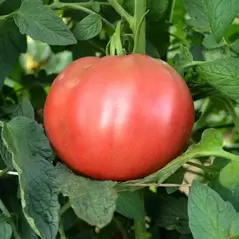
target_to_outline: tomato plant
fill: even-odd
[[[0,0],[0,126],[1,131],[0,150],[0,239],[7,239],[109,239],[148,239],[189,239],[238,238],[239,182],[239,145],[238,93],[239,81],[239,23],[238,19],[239,5],[237,0],[47,0]]]

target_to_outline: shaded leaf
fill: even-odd
[[[170,196],[163,198],[165,199],[160,201],[160,211],[158,217],[157,222],[159,226],[167,229],[168,230],[176,230],[183,234],[191,233],[190,232],[188,221],[187,208],[187,199],[183,197],[175,198],[171,196]]]
[[[20,34],[19,30],[15,24],[12,20],[0,20],[0,73],[0,88],[2,88],[5,79],[11,71],[13,67],[17,62],[20,55],[20,53],[26,52],[27,45],[26,44],[26,40],[24,36]]]
[[[0,7],[0,15],[5,15],[9,14],[13,12],[19,8],[21,4],[21,0],[3,0]]]
[[[12,155],[13,167],[18,171],[21,197],[22,208],[25,216],[32,229],[42,238],[55,238],[58,230],[59,216],[58,189],[57,185],[55,183],[55,170],[53,165],[48,160],[53,156],[49,142],[44,133],[43,129],[34,121],[28,118],[21,116],[19,116],[14,118],[9,122],[3,125],[2,137],[7,148]]]
[[[12,229],[10,225],[8,224],[7,219],[4,215],[0,213],[0,238],[3,239],[10,239],[12,235]]]
[[[12,113],[12,117],[19,116],[24,116],[30,119],[34,119],[35,117],[34,108],[32,106],[30,101],[25,97],[23,97],[21,102],[16,106]]]
[[[1,160],[3,160],[5,164],[9,169],[13,169],[14,168],[12,162],[12,156],[10,152],[8,150],[4,144],[3,140],[2,139],[1,137],[0,144],[0,154]],[[2,126],[0,129],[2,135]]]
[[[180,52],[175,56],[174,61],[174,66],[177,71],[181,74],[183,74],[184,70],[184,68],[188,66],[193,63],[193,57],[189,49],[186,47],[182,45],[180,45]]]
[[[232,203],[232,204],[238,212],[239,210],[239,179],[238,175],[239,169],[239,161],[234,160],[228,163],[219,173],[217,177],[212,183],[211,185],[214,190],[218,192],[223,199]]]
[[[101,228],[105,226],[111,222],[115,210],[116,204],[117,194],[115,189],[113,188],[116,183],[109,181],[96,181],[92,180],[76,175],[70,170],[66,166],[59,164],[57,167],[57,180],[60,186],[62,194],[69,197],[71,205],[77,216],[91,225],[97,226]]]
[[[33,38],[34,40],[38,40],[42,41],[51,45],[66,45],[75,44],[76,41],[73,35],[65,24],[60,17],[58,17],[55,13],[50,7],[43,4],[41,0],[23,0],[20,8],[13,17],[22,34],[27,34]]]
[[[230,46],[233,52],[234,51],[238,56],[239,54],[239,39],[238,39],[234,41]]]
[[[186,171],[182,166],[181,168],[180,168],[166,180],[165,181],[166,185],[167,183],[174,184],[180,184],[178,185],[182,184],[184,177],[184,175]],[[179,186],[175,187],[166,187],[166,190],[168,194],[170,194],[178,190],[179,188]]]
[[[151,21],[157,21],[161,19],[164,15],[169,5],[169,0],[148,0],[147,3],[147,7],[149,11],[147,15],[147,18]]]
[[[136,220],[141,220],[144,216],[144,206],[142,202],[139,194],[138,191],[131,192],[129,191],[127,192],[120,192],[118,193],[118,197],[116,203],[116,211],[126,217]]]
[[[102,23],[100,15],[96,14],[90,14],[78,23],[76,25],[73,31],[74,35],[75,36],[77,40],[88,40],[93,38],[99,34],[102,28]]]
[[[239,216],[238,214],[229,202],[225,202],[217,193],[207,186],[200,183],[201,182],[194,181],[192,185],[191,190],[189,196],[188,211],[189,219],[189,225],[193,235],[194,239],[213,239],[238,238],[239,234],[239,226],[238,228],[239,220]]]

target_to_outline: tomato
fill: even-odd
[[[53,83],[46,101],[44,112],[44,123],[47,135],[58,155],[66,164],[76,172],[95,179],[125,181],[140,178],[150,174],[160,169],[181,153],[190,137],[194,121],[194,107],[190,92],[185,82],[175,70],[165,62],[156,60],[148,56],[139,54],[131,54],[126,56],[87,57],[76,60],[64,69],[57,77]]]

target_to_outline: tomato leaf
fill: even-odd
[[[0,50],[1,48],[0,55],[0,88],[2,88],[5,78],[10,73],[13,68],[14,64],[16,64],[20,55],[20,53],[22,53],[26,52],[27,45],[26,44],[26,40],[24,36],[20,34],[19,30],[15,24],[12,20],[0,20]]]
[[[12,229],[10,225],[8,224],[7,219],[4,215],[0,213],[0,238],[3,239],[10,239],[12,235]]]
[[[200,76],[215,89],[219,92],[225,96],[238,102],[239,102],[239,96],[237,88],[239,87],[239,69],[238,67],[239,63],[239,59],[237,58],[224,58],[223,60],[219,59],[210,62],[206,62],[197,66],[196,69]]]
[[[185,73],[184,72],[184,68],[193,63],[193,57],[191,53],[188,48],[182,45],[180,45],[180,52],[175,56],[174,61],[174,66],[177,71],[181,74]]]
[[[10,152],[9,152],[7,148],[4,144],[3,140],[1,138],[0,143],[0,154],[1,160],[3,160],[6,165],[9,169],[14,169],[12,162],[12,156]],[[0,130],[1,130],[1,135],[2,133],[2,127]]]
[[[33,106],[32,106],[30,101],[25,97],[23,97],[21,102],[16,106],[12,113],[12,117],[19,116],[24,116],[30,119],[33,119],[34,121],[35,115],[34,110]]]
[[[239,210],[239,180],[238,176],[239,168],[239,161],[231,161],[220,171],[217,177],[211,184],[212,188],[219,193],[222,198],[227,201],[231,202],[235,209]]]
[[[183,0],[185,6],[191,18],[188,22],[189,25],[200,28],[204,30],[209,30],[213,34],[210,35],[211,41],[215,40],[215,42],[219,43],[225,32],[234,19],[237,15],[239,11],[239,5],[237,0],[213,0],[209,1],[199,0]]]
[[[132,192],[128,191],[129,192],[120,192],[118,193],[118,197],[116,203],[116,211],[126,217],[136,220],[141,220],[144,216],[144,206],[140,197],[139,193],[136,191]]]
[[[101,228],[105,226],[111,222],[116,207],[116,203],[117,195],[116,190],[113,188],[116,183],[109,181],[96,181],[92,180],[76,175],[70,170],[65,166],[60,163],[57,167],[57,180],[60,186],[61,191],[64,196],[68,196],[70,200],[71,205],[77,216],[91,225],[100,227]]]
[[[21,3],[21,0],[3,0],[2,4],[1,2],[0,11],[0,15],[5,15],[9,14],[13,12],[20,7]]]
[[[233,52],[235,52],[238,56],[239,54],[239,39],[238,39],[234,41],[230,46]]]
[[[216,239],[234,238],[238,238],[239,234],[239,230],[238,226],[239,222],[239,216],[238,214],[230,203],[223,201],[219,194],[218,194],[209,187],[200,183],[201,182],[194,181],[192,185],[189,197],[188,207],[189,223],[190,228],[195,239],[200,239],[202,238],[207,239],[218,238]]]
[[[187,202],[186,198],[182,197],[177,198],[170,196],[169,197],[165,197],[164,200],[160,200],[160,211],[157,220],[157,224],[161,227],[165,228],[169,230],[176,230],[183,234],[191,233],[190,232],[187,211]]]
[[[13,17],[22,34],[27,34],[35,40],[39,40],[43,42],[47,43],[51,45],[66,45],[75,44],[76,41],[73,35],[65,24],[60,17],[58,17],[55,13],[50,7],[43,4],[41,0],[23,0],[20,8]]]
[[[42,238],[55,238],[58,230],[59,215],[58,188],[55,182],[55,171],[53,166],[47,159],[52,158],[52,151],[48,140],[44,134],[43,129],[34,121],[28,118],[21,116],[13,118],[10,122],[3,124],[2,137],[7,148],[12,155],[13,164],[19,175],[19,181],[20,187],[22,208],[25,216],[28,222],[37,235],[38,235]]]
[[[147,9],[148,7],[149,13],[148,11],[147,18],[151,21],[157,21],[161,19],[164,15],[169,5],[169,0],[160,0],[162,1],[154,0],[148,0],[147,5],[148,3]]]
[[[166,184],[179,184],[179,185],[183,182],[185,173],[187,171],[182,167],[180,168],[173,174],[167,179],[165,181]],[[166,187],[166,190],[168,194],[169,194],[173,193],[179,189],[179,186],[175,186],[177,187]]]
[[[76,25],[73,31],[74,35],[75,36],[77,40],[88,40],[93,38],[99,34],[102,28],[102,23],[100,15],[96,14],[90,14],[78,23]]]

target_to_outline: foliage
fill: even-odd
[[[0,0],[0,122],[1,130],[0,155],[0,239],[28,239],[37,238],[47,239],[106,238],[143,238],[208,239],[219,238],[238,239],[239,207],[239,144],[238,91],[239,83],[239,7],[238,0],[88,0]],[[49,89],[57,74],[77,58],[88,56],[123,55],[130,52],[143,53],[168,62],[183,76],[192,94],[195,106],[196,118],[189,147],[180,155],[162,169],[144,178],[125,182],[97,181],[76,174],[60,162],[44,132],[43,108]]]

